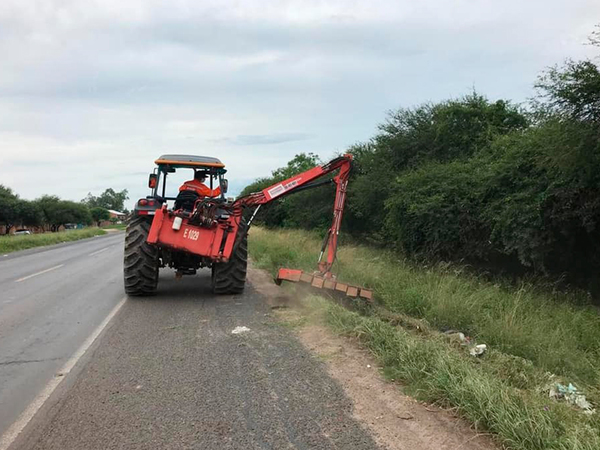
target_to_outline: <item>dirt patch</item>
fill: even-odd
[[[402,393],[400,385],[386,381],[381,375],[373,357],[351,340],[335,335],[324,326],[313,320],[306,320],[310,313],[303,305],[301,301],[287,294],[274,284],[272,279],[266,272],[253,268],[249,270],[248,277],[254,288],[264,295],[276,315],[285,323],[290,325],[303,345],[323,361],[330,375],[339,382],[354,405],[353,415],[370,430],[378,444],[393,450],[417,449],[422,450],[478,450],[499,448],[487,434],[478,434],[463,420],[444,410],[428,405],[423,404]]]

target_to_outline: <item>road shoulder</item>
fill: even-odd
[[[499,448],[487,434],[476,433],[465,421],[448,411],[424,404],[402,393],[402,385],[387,381],[381,374],[374,358],[351,339],[337,336],[322,323],[312,310],[303,305],[302,300],[277,287],[267,272],[254,268],[249,270],[249,279],[255,289],[268,299],[274,315],[293,330],[296,337],[314,356],[321,360],[330,376],[340,384],[353,403],[353,417],[371,432],[377,444],[390,450],[412,448],[423,450],[479,450]]]

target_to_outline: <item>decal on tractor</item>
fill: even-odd
[[[281,195],[287,191],[295,187],[299,184],[298,180],[297,179],[291,181],[287,183],[283,183],[279,184],[272,188],[268,190],[268,194],[270,197],[272,199]]]
[[[184,231],[183,237],[186,238],[190,240],[197,241],[199,237],[200,233],[198,230],[195,230],[187,228]]]

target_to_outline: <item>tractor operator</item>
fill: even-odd
[[[220,195],[221,191],[220,186],[215,189],[211,189],[204,184],[206,177],[206,172],[197,171],[194,175],[194,179],[184,182],[182,186],[179,189],[179,191],[192,191],[197,193],[201,197],[215,197]]]

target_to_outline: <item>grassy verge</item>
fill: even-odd
[[[121,230],[125,230],[127,226],[128,225],[124,223],[122,224],[115,224],[104,226],[103,225],[102,229],[112,229]]]
[[[50,245],[69,241],[73,241],[105,234],[104,230],[97,228],[88,228],[80,230],[70,230],[53,233],[49,232],[41,234],[24,235],[16,236],[0,236],[0,254],[5,254],[16,251],[37,247]]]
[[[375,288],[378,307],[363,315],[332,305],[327,308],[328,323],[341,333],[357,338],[375,354],[389,377],[405,381],[413,394],[420,398],[454,407],[474,423],[496,434],[506,446],[516,449],[600,449],[600,420],[597,414],[589,416],[572,407],[548,398],[548,389],[555,382],[572,382],[595,403],[600,397],[600,314],[592,307],[584,305],[586,299],[576,294],[564,296],[530,284],[523,284],[518,288],[485,282],[454,267],[416,267],[392,253],[361,246],[345,246],[340,251],[336,271],[342,279]],[[259,267],[274,271],[281,265],[313,270],[320,243],[319,236],[300,231],[276,231],[253,228],[250,240],[250,252]],[[462,331],[491,348],[482,358],[474,358],[440,331],[448,328]],[[405,319],[391,321],[393,315]],[[398,323],[410,326],[399,328]]]

